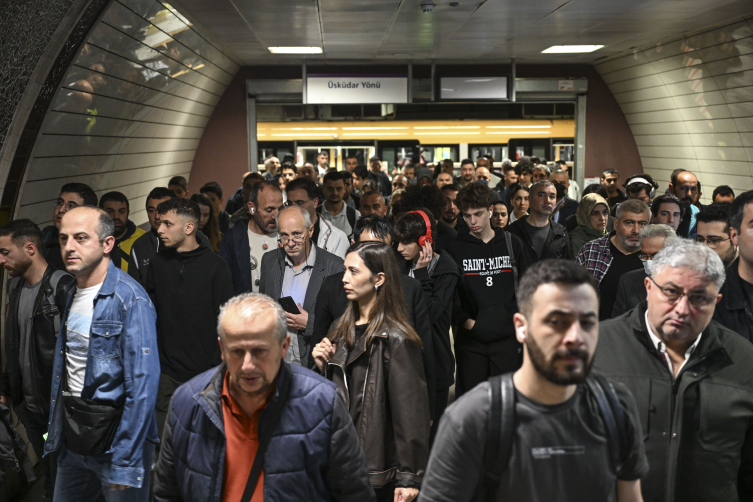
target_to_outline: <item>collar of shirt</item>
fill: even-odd
[[[667,353],[666,344],[654,333],[653,328],[649,322],[648,315],[648,310],[646,310],[645,316],[645,320],[648,330],[649,336],[654,346],[659,352],[670,371],[670,373],[674,375],[672,363],[671,359]],[[701,332],[696,338],[693,344],[686,350],[683,362],[678,370],[678,374],[687,362],[701,340],[702,334]]]
[[[347,207],[346,209],[347,204],[343,203],[343,206],[341,210],[338,214],[334,214],[330,212],[327,208],[326,203],[322,204],[322,208],[321,213],[322,215],[326,215],[325,214],[330,216],[331,217],[327,219],[334,219],[340,217],[345,217],[346,215]]]
[[[294,265],[286,253],[285,258],[286,267],[293,269],[294,273],[299,273],[309,268],[313,268],[315,263],[316,257],[316,247],[312,242],[312,246],[306,261],[303,267],[297,272],[294,271]]]

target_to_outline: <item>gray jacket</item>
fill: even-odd
[[[649,474],[641,480],[644,502],[738,501],[753,499],[753,363],[753,345],[737,334],[712,321],[703,332],[700,342],[675,380],[650,339],[645,321],[646,303],[641,303],[638,307],[621,316],[602,323],[593,367],[610,378],[627,386],[635,398],[645,439],[645,447],[650,467]]]
[[[314,328],[315,310],[316,300],[323,281],[328,276],[343,271],[343,259],[316,246],[316,257],[313,269],[306,292],[303,308],[308,314],[308,321],[305,331],[299,333],[299,347],[302,366],[306,367],[308,358],[310,354],[310,341]],[[276,300],[281,297],[285,266],[285,253],[281,247],[276,250],[265,253],[262,258],[259,292],[267,295]]]

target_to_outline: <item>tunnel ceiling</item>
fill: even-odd
[[[420,7],[424,0],[178,0],[181,8],[215,36],[245,64],[276,63],[292,63],[302,61],[301,56],[270,55],[267,46],[318,46],[324,48],[324,55],[306,57],[307,61],[389,62],[433,60],[440,62],[482,63],[517,58],[526,63],[587,63],[719,23],[731,21],[753,11],[751,0],[540,0],[524,2],[497,0],[434,0],[436,6],[430,14],[422,13]],[[598,44],[606,47],[593,53],[576,55],[540,54],[547,47],[565,44]]]

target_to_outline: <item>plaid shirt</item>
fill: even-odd
[[[576,261],[592,273],[592,274],[599,284],[608,271],[613,259],[610,249],[610,239],[614,232],[603,237],[587,242],[582,248],[576,257]]]

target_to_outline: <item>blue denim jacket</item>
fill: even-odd
[[[143,469],[142,456],[146,440],[158,443],[155,408],[160,372],[157,342],[155,308],[141,285],[128,275],[115,267],[111,261],[104,281],[95,300],[89,340],[87,363],[82,397],[122,404],[124,409],[111,449],[98,457],[111,465],[104,481],[134,487],[141,487],[144,477],[150,474]],[[75,280],[69,287],[67,303],[58,336],[53,371],[49,432],[45,447],[45,454],[59,450],[64,442],[64,408],[57,403],[62,403],[60,383],[66,369],[65,347],[67,318],[72,304],[76,285]]]

